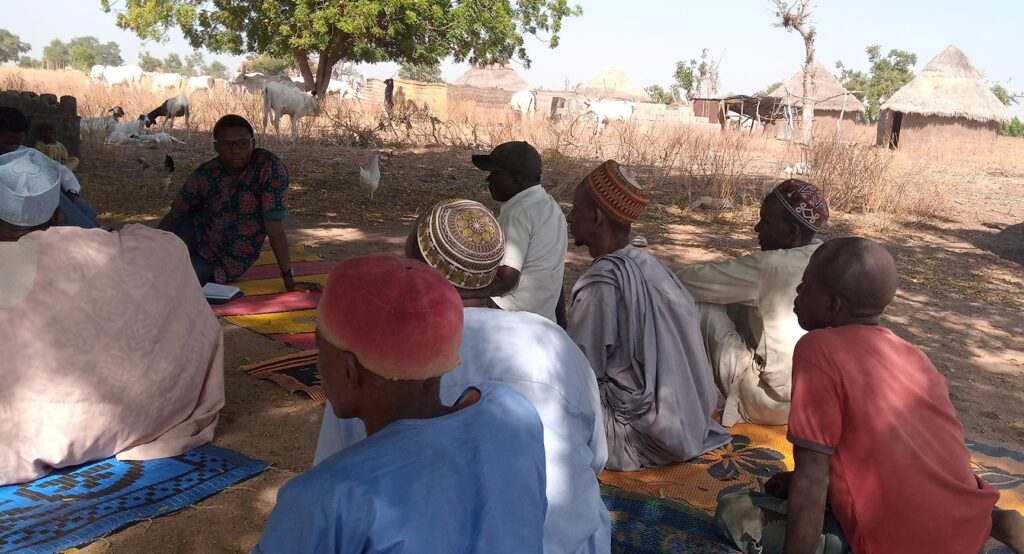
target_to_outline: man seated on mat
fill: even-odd
[[[740,493],[724,497],[718,505],[718,524],[743,552],[798,554],[820,552],[959,554],[980,552],[990,534],[1024,553],[1024,522],[1019,513],[992,509],[1000,494],[973,473],[963,428],[950,401],[945,380],[921,351],[879,324],[882,315],[897,291],[897,271],[893,259],[883,247],[864,238],[854,237],[826,241],[812,256],[799,287],[794,310],[802,327],[809,331],[796,346],[793,368],[793,397],[788,436],[794,447],[795,472],[776,475],[765,486],[771,497],[755,493]]]
[[[60,187],[61,193],[59,199],[62,217],[58,225],[78,227],[89,229],[96,227],[96,212],[81,196],[81,185],[70,169],[64,165],[58,164],[60,175]],[[18,109],[11,107],[0,106],[0,154],[4,154],[27,149],[23,144],[30,126],[28,118]]]
[[[224,405],[222,331],[197,285],[184,247],[175,236],[141,225],[128,225],[118,232],[55,226],[60,219],[60,165],[35,149],[23,149],[0,156],[0,335],[3,339],[3,385],[0,392],[0,485],[32,481],[56,469],[117,455],[121,460],[138,460],[178,455],[212,439],[219,409]]]
[[[815,186],[798,180],[786,180],[774,188],[762,201],[758,224],[754,227],[761,251],[723,262],[692,265],[677,272],[678,277],[696,299],[702,333],[718,387],[726,399],[722,422],[727,427],[743,421],[781,426],[787,422],[789,413],[793,348],[803,334],[792,308],[797,286],[810,257],[822,242],[814,237],[828,219],[829,211],[823,196]]]
[[[648,202],[639,185],[625,169],[610,159],[588,175],[576,188],[567,221],[577,246],[586,246],[595,261],[574,286],[570,300],[568,333],[587,357],[596,374],[601,393],[609,453],[608,469],[627,471],[684,461],[730,442],[730,435],[711,417],[719,400],[699,330],[696,308],[692,298],[676,277],[648,251],[629,245],[631,223],[639,217]]]
[[[565,259],[567,247],[566,225],[561,208],[541,184],[542,158],[534,147],[523,141],[502,143],[489,154],[472,156],[473,165],[489,173],[486,179],[490,194],[495,201],[502,203],[498,217],[506,238],[505,256],[492,283],[478,290],[464,290],[460,292],[464,297],[489,299],[499,308],[509,311],[526,311],[538,314],[565,327],[564,300],[562,290]]]
[[[255,552],[396,552],[406,550],[438,552],[541,552],[546,508],[543,430],[537,412],[521,394],[505,384],[490,382],[469,386],[451,406],[441,399],[441,377],[458,364],[463,331],[463,307],[456,289],[433,268],[413,260],[380,255],[356,258],[340,263],[330,272],[317,312],[318,367],[324,392],[336,417],[362,419],[369,437],[329,458],[283,485]]]
[[[510,312],[478,306],[485,300],[464,299],[464,318],[461,363],[441,378],[441,400],[453,404],[465,388],[489,381],[505,383],[524,395],[537,409],[544,427],[548,509],[544,537],[545,552],[589,553],[610,552],[610,520],[596,479],[608,458],[596,379],[585,357],[560,327],[540,316],[526,312]],[[497,271],[504,254],[504,241],[499,223],[485,206],[471,200],[446,200],[439,203],[413,225],[405,246],[405,257],[422,261],[441,272],[459,291],[486,287]],[[335,418],[328,403],[317,445],[316,463],[366,437],[360,420]]]
[[[218,156],[200,166],[189,176],[172,203],[171,209],[158,224],[159,229],[168,230],[179,236],[188,247],[194,269],[201,284],[209,282],[224,283],[238,279],[256,262],[267,236],[278,264],[286,290],[320,290],[319,284],[296,281],[292,271],[288,242],[283,223],[287,215],[288,174],[284,162],[267,150],[256,147],[252,125],[243,117],[231,114],[220,118],[213,128],[214,146]]]

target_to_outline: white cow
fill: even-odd
[[[197,77],[189,77],[185,88],[186,90],[186,94],[190,95],[197,91],[203,91],[208,94],[214,89],[214,78],[209,76],[199,76]]]
[[[535,92],[531,90],[520,90],[513,95],[510,102],[511,109],[520,113],[521,120],[529,117],[532,120],[537,109],[537,104]]]
[[[116,67],[112,66],[94,65],[90,71],[90,78],[94,80],[105,82],[108,87],[120,84],[125,84],[131,86],[136,86],[140,83],[143,76],[143,70],[137,65],[120,66]]]
[[[588,100],[584,102],[585,108],[585,114],[593,114],[596,124],[595,135],[600,135],[605,125],[610,122],[615,121],[628,121],[632,116],[635,105],[633,102],[618,100],[599,99],[595,101]]]
[[[316,112],[318,108],[318,99],[315,94],[301,91],[278,82],[271,82],[266,85],[263,92],[264,98],[263,135],[266,136],[266,129],[270,113],[274,112],[274,126],[277,140],[280,144],[280,121],[283,115],[289,115],[290,119],[292,139],[293,144],[297,141],[299,120],[304,116]]]
[[[258,91],[263,90],[267,83],[267,77],[261,73],[244,73],[240,72],[229,81],[230,84],[241,87],[250,94],[254,94]]]
[[[152,74],[152,83],[151,88],[152,92],[159,94],[165,93],[169,89],[173,89],[178,90],[181,86],[182,78],[180,74],[157,73]]]
[[[327,95],[334,94],[339,94],[341,101],[348,97],[353,97],[361,103],[362,96],[357,89],[352,87],[347,81],[330,79],[326,91]]]

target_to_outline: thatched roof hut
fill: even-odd
[[[845,111],[846,114],[864,114],[866,110],[861,101],[847,91],[831,71],[819,61],[815,60],[812,82],[812,90],[808,96],[816,100],[815,107],[815,112],[834,112],[839,113]],[[803,97],[803,70],[802,68],[780,86],[771,92],[769,96],[786,99],[789,95],[796,97]],[[800,107],[804,104],[801,98],[793,98],[792,105]]]
[[[890,97],[881,107],[877,138],[879,144],[903,148],[926,148],[952,142],[961,147],[963,142],[995,143],[999,125],[1010,120],[1009,110],[998,100],[980,73],[962,51],[951,44],[929,62],[920,74]]]
[[[498,64],[487,66],[473,67],[454,81],[453,85],[468,86],[485,89],[499,89],[514,92],[530,88],[530,85],[511,68]]]
[[[580,84],[576,89],[576,93],[595,98],[605,98],[645,102],[651,101],[644,88],[633,81],[625,71],[620,68],[614,66],[605,69],[591,79]]]

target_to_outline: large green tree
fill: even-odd
[[[163,71],[170,73],[183,73],[184,65],[180,56],[176,53],[171,53],[166,56],[162,62]]]
[[[404,64],[401,65],[397,74],[398,78],[403,79],[428,83],[441,83],[445,81],[442,76],[441,67],[439,63],[422,65]]]
[[[120,46],[115,42],[101,43],[97,38],[90,36],[72,38],[66,45],[55,39],[44,51],[44,57],[49,60],[50,56],[47,52],[52,46],[55,57],[59,60],[55,65],[60,66],[68,65],[83,71],[88,71],[94,64],[118,66],[123,63],[120,53]]]
[[[202,70],[203,74],[219,79],[228,79],[228,67],[218,60],[214,60],[207,65]]]
[[[871,121],[877,121],[880,106],[900,88],[914,78],[913,68],[917,61],[916,54],[902,50],[892,49],[883,57],[880,45],[870,45],[866,49],[870,69],[866,72],[847,68],[841,61],[835,65],[840,72],[840,80],[846,89],[855,92],[857,97],[866,103],[867,114]]]
[[[43,49],[43,55],[44,67],[51,69],[57,69],[67,67],[70,63],[70,56],[67,44],[58,39],[54,39]]]
[[[255,72],[262,73],[266,75],[274,75],[281,74],[293,68],[296,65],[294,59],[277,57],[265,54],[259,55],[250,55],[243,61],[241,70],[248,73]]]
[[[33,68],[37,68],[41,67],[41,62],[27,55],[21,55],[17,63],[18,67],[28,69]]]
[[[21,41],[19,36],[15,35],[6,29],[0,29],[0,63],[18,60],[21,54],[27,52],[31,49],[30,45]]]
[[[157,57],[152,55],[148,50],[139,54],[139,65],[143,71],[152,72],[160,71],[163,67],[163,61]]]
[[[551,48],[557,46],[563,18],[582,14],[581,7],[569,4],[570,0],[361,0],[327,2],[320,0],[124,0],[120,2],[101,0],[102,8],[109,13],[113,4],[117,3],[116,23],[122,28],[132,30],[143,40],[165,40],[170,29],[178,26],[193,47],[234,54],[253,52],[294,59],[307,85],[321,93],[325,92],[333,67],[338,61],[371,62],[394,61],[419,65],[434,64],[447,57],[476,64],[505,62],[514,57],[529,65],[523,34],[544,35]],[[315,73],[309,62],[310,56],[319,56]]]

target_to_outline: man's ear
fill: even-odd
[[[355,389],[359,387],[363,381],[363,377],[360,372],[360,365],[358,359],[350,352],[344,351],[342,354],[344,362],[344,370],[343,375],[348,389]]]
[[[601,209],[594,205],[593,213],[594,211],[594,222],[597,227],[604,227],[608,221],[608,217],[606,213]]]

